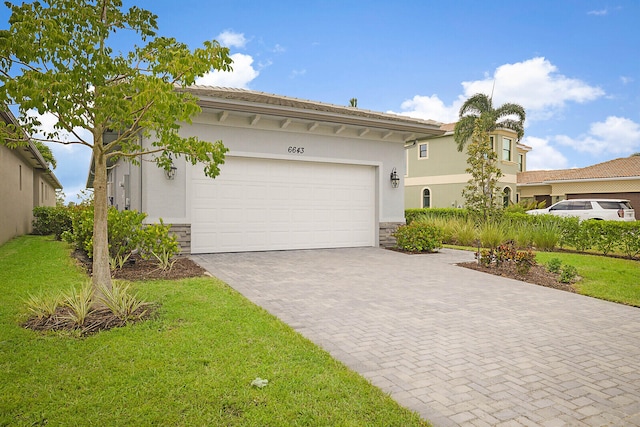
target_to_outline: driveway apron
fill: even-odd
[[[434,255],[409,255],[377,248],[353,248],[320,250],[194,255],[192,259],[255,303],[263,307],[390,395],[401,404],[417,412],[436,426],[640,426],[640,309],[486,274],[454,265],[458,262],[474,260],[472,253],[445,249]]]

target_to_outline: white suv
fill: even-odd
[[[635,214],[634,210],[630,204],[629,200],[619,199],[573,199],[569,200],[563,200],[556,203],[547,208],[531,210],[527,211],[527,214],[537,215],[542,214],[550,214],[564,217],[577,216],[582,220],[587,219],[604,220],[627,221],[635,221]]]

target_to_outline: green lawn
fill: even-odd
[[[68,334],[32,332],[19,326],[25,318],[24,300],[28,294],[78,287],[87,279],[69,257],[68,246],[45,237],[23,236],[0,247],[0,425],[57,425],[284,426],[427,426],[416,414],[397,405],[393,400],[274,317],[248,301],[221,281],[211,278],[201,278],[176,281],[156,281],[136,282],[133,287],[143,299],[162,304],[158,314],[153,320],[79,339]],[[258,377],[269,379],[268,385],[261,389],[251,386],[251,381]]]
[[[582,294],[598,298],[635,306],[640,306],[640,261],[607,257],[602,256],[559,252],[537,252],[537,262],[545,265],[551,258],[558,258],[565,264],[574,265],[582,279],[576,285],[577,291]]]

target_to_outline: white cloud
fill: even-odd
[[[506,102],[513,102],[523,106],[532,120],[548,119],[558,110],[563,108],[567,102],[583,103],[597,99],[606,93],[598,87],[593,87],[578,79],[570,78],[558,73],[557,67],[543,57],[537,57],[525,61],[512,64],[505,64],[497,68],[492,77],[488,77],[482,80],[463,82],[464,96],[467,98],[477,93],[493,94],[494,105],[498,106]]]
[[[527,155],[526,166],[527,170],[537,170],[560,169],[564,169],[568,167],[568,160],[561,152],[550,144],[548,139],[539,138],[537,137],[527,136],[523,138],[522,143],[533,148]]]
[[[401,105],[402,112],[398,112],[388,111],[389,113],[396,114],[418,118],[426,120],[433,120],[445,123],[451,123],[457,121],[459,109],[463,102],[461,99],[454,101],[452,105],[448,106],[435,94],[431,96],[427,96],[415,95],[412,99],[404,101]]]
[[[599,10],[592,10],[587,13],[588,15],[603,16],[608,14],[608,10],[606,9],[603,9]]]
[[[200,85],[209,86],[229,87],[238,88],[248,88],[248,85],[259,75],[259,71],[253,68],[254,59],[249,55],[238,53],[230,55],[233,61],[232,66],[233,70],[229,72],[223,72],[216,70],[206,74],[202,77],[196,80],[196,84]]]
[[[559,135],[555,137],[556,141],[561,144],[575,149],[576,151],[589,153],[595,155],[611,154],[616,155],[627,155],[640,150],[640,125],[627,118],[613,116],[609,116],[604,122],[598,122],[592,123],[588,132],[576,138],[572,138],[565,135]]]
[[[216,39],[220,42],[221,45],[228,47],[244,48],[247,42],[247,40],[243,33],[236,33],[229,30],[225,30],[225,31],[219,34]]]
[[[452,122],[458,120],[458,111],[464,100],[477,93],[493,95],[494,107],[510,101],[522,105],[527,112],[527,120],[542,120],[549,119],[569,102],[583,103],[597,99],[606,93],[600,88],[592,86],[578,79],[570,78],[558,73],[557,67],[543,57],[537,57],[522,62],[501,65],[494,72],[492,76],[488,74],[483,80],[461,82],[464,92],[448,106],[437,95],[427,96],[417,95],[413,98],[402,103],[402,115],[436,120],[446,122]]]
[[[621,82],[625,85],[632,83],[635,80],[631,77],[625,76],[621,76],[620,79]]]

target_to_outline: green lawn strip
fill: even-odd
[[[142,299],[160,303],[156,317],[146,322],[96,334],[82,339],[58,333],[42,334],[20,328],[20,322],[25,319],[23,299],[40,289],[61,290],[80,285],[87,279],[68,257],[69,251],[65,244],[41,237],[25,236],[0,246],[0,425],[217,425],[262,426],[266,425],[355,426],[367,425],[408,426],[428,425],[415,414],[401,407],[388,396],[262,309],[254,305],[222,282],[214,278],[136,282],[132,286]],[[258,377],[270,380],[263,389],[250,386],[251,381]]]
[[[576,284],[577,293],[601,299],[640,307],[640,261],[595,255],[560,252],[549,252],[537,251],[535,260],[540,264],[546,264],[551,258],[557,258],[561,260],[563,265],[573,265],[582,279]],[[477,248],[448,245],[443,245],[448,248],[473,251],[477,251]]]
[[[558,258],[565,264],[574,265],[582,279],[576,285],[577,291],[581,294],[620,303],[636,306],[640,306],[640,261],[630,260],[593,255],[556,252],[537,252],[537,263],[546,264],[551,258]]]

